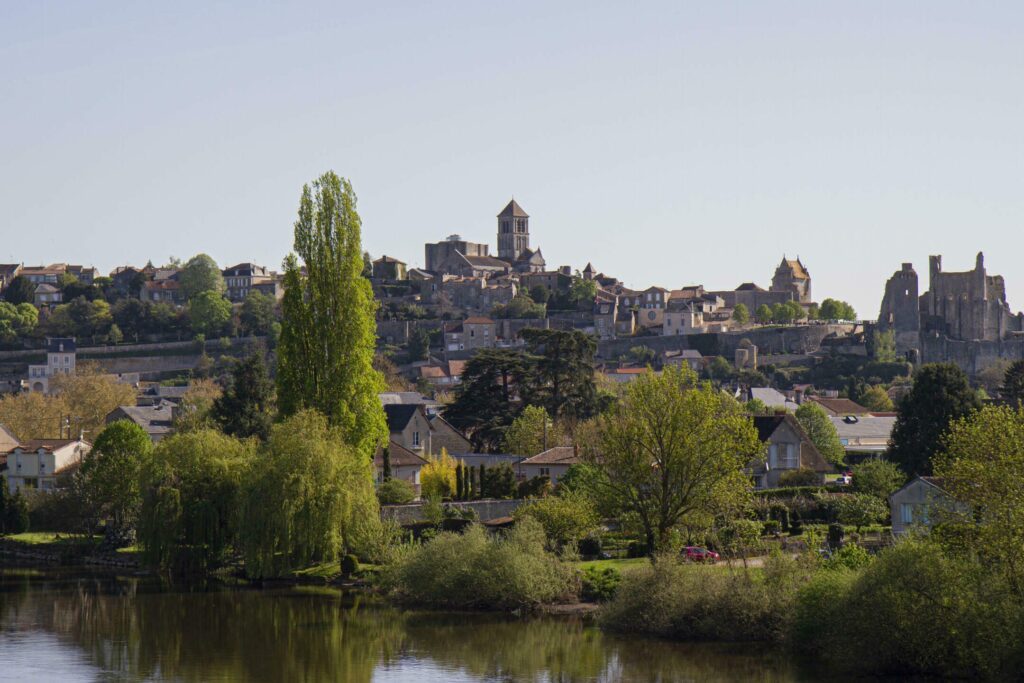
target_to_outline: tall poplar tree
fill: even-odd
[[[369,459],[379,444],[384,443],[388,434],[385,416],[377,394],[385,389],[384,377],[372,366],[376,338],[375,315],[376,306],[370,282],[362,275],[361,221],[356,209],[356,198],[350,182],[330,171],[303,188],[294,233],[294,254],[285,259],[285,268],[282,329],[278,350],[277,386],[279,411],[286,417],[308,407],[327,415],[331,423],[341,429],[345,441]]]

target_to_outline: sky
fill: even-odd
[[[1024,3],[1016,2],[572,2],[246,3],[209,1],[193,3],[0,2],[0,262],[78,262],[102,269],[209,253],[223,266],[250,260],[277,268],[289,250],[301,186],[329,168],[350,179],[359,197],[365,249],[422,266],[424,244],[455,234],[496,247],[496,215],[513,196],[531,216],[531,246],[540,246],[549,265],[594,266],[636,288],[698,284],[722,290],[750,280],[767,287],[781,256],[800,257],[812,275],[814,297],[847,299],[863,317],[876,317],[886,280],[906,260],[914,264],[926,289],[928,254],[941,253],[947,270],[968,270],[982,249],[989,272],[1005,275],[1011,307],[1024,309]]]

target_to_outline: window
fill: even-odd
[[[542,467],[541,469],[540,467],[540,475],[543,476],[549,476],[550,474],[550,468],[546,468]]]
[[[418,431],[414,431],[413,434],[413,446],[419,446],[420,444],[420,434]]]
[[[769,466],[772,468],[779,468],[778,451],[778,446],[775,444],[771,444],[769,448]]]
[[[900,516],[902,524],[912,524],[914,520],[913,517],[913,504],[904,503],[900,505]]]

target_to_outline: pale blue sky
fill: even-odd
[[[801,256],[813,275],[815,296],[847,298],[863,315],[876,316],[885,278],[907,260],[926,278],[928,253],[942,253],[948,270],[968,269],[983,249],[990,271],[1006,275],[1013,309],[1024,307],[1024,3],[949,2],[435,2],[282,5],[255,2],[93,3],[3,2],[0,15],[0,261],[79,261],[102,269],[206,251],[224,265],[250,259],[276,267],[291,246],[291,228],[301,185],[329,167],[352,179],[360,200],[366,249],[422,265],[424,244],[454,232],[495,245],[495,215],[513,194],[531,216],[531,234],[550,264],[594,265],[636,287],[698,283],[723,289],[751,279],[766,287],[782,253]]]

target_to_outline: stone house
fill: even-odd
[[[704,315],[694,299],[676,299],[670,300],[663,316],[662,334],[666,336],[685,335],[701,333],[705,330]]]
[[[492,319],[483,317],[471,317],[445,328],[445,350],[450,351],[475,350],[481,348],[493,348],[496,343],[496,325]]]
[[[928,531],[946,515],[960,511],[964,511],[966,507],[954,500],[950,494],[944,489],[940,478],[928,476],[917,476],[891,495],[889,499],[893,534],[898,536],[906,534],[916,529]]]
[[[257,264],[247,262],[237,264],[222,271],[226,287],[225,295],[233,303],[242,303],[251,291],[256,291],[277,300],[283,297],[283,290],[282,279],[277,273]]]
[[[415,453],[424,454],[432,453],[430,421],[423,405],[407,404],[383,405],[387,421],[391,440]]]
[[[398,281],[402,281],[407,279],[407,271],[405,263],[395,258],[384,255],[382,257],[372,262],[372,277],[379,280]]]
[[[488,244],[465,241],[458,234],[453,234],[441,242],[425,244],[425,252],[424,269],[432,273],[443,274],[450,272],[445,269],[449,258],[457,253],[464,256],[475,257],[490,257]]]
[[[520,276],[520,284],[522,289],[528,292],[538,285],[544,286],[547,290],[553,294],[558,293],[567,293],[570,289],[572,281],[572,274],[569,266],[563,266],[555,271],[547,271],[523,273]]]
[[[823,457],[792,414],[755,416],[752,418],[760,440],[765,446],[767,456],[764,461],[753,463],[749,470],[756,489],[778,488],[781,475],[786,472],[807,469],[814,471],[818,475],[820,484],[824,482],[824,475],[835,470]]]
[[[418,497],[420,491],[420,473],[422,468],[427,462],[424,458],[391,439],[388,444],[388,457],[391,473],[391,478],[401,480],[412,484]],[[382,447],[378,447],[373,460],[376,484],[379,486],[384,480],[384,451]]]
[[[66,273],[67,268],[66,264],[61,263],[59,264],[51,264],[47,266],[30,266],[21,268],[20,274],[34,284],[38,285],[42,284],[57,285],[59,280],[60,276]]]
[[[602,340],[615,338],[619,307],[616,295],[599,290],[592,309],[595,333],[598,338]]]
[[[685,349],[678,352],[669,352],[663,360],[663,365],[669,367],[687,367],[693,371],[699,373],[704,369],[704,359],[701,353],[694,349]]]
[[[161,401],[153,405],[137,406],[120,406],[106,415],[104,423],[109,424],[119,420],[128,420],[140,426],[147,434],[153,443],[157,443],[173,432],[173,421],[177,405],[169,401]]]
[[[65,269],[65,273],[74,276],[79,283],[85,285],[92,285],[97,275],[97,270],[93,267],[87,267],[80,265],[74,265],[68,264]]]
[[[46,338],[47,359],[45,364],[28,366],[28,378],[23,384],[26,389],[36,392],[49,393],[50,387],[50,380],[57,375],[74,375],[76,368],[76,343],[74,338]]]
[[[521,479],[529,479],[539,476],[545,476],[549,478],[552,485],[557,485],[559,480],[568,470],[571,466],[582,463],[576,446],[556,446],[524,460],[519,463],[519,475]]]
[[[47,308],[55,306],[62,303],[62,292],[57,286],[44,282],[36,286],[34,294],[34,305],[38,308]]]
[[[449,423],[439,414],[428,414],[428,420],[431,431],[430,441],[434,452],[440,453],[442,447],[450,454],[454,455],[472,452],[471,442],[458,430]]]
[[[496,305],[506,305],[514,299],[518,291],[517,285],[513,282],[498,279],[488,280],[482,277],[457,277],[443,279],[432,288],[431,299],[437,301],[441,295],[447,297],[447,304],[452,308],[470,313],[489,313]]]
[[[13,448],[7,457],[7,469],[4,473],[9,492],[14,494],[19,488],[45,490],[54,490],[62,485],[62,475],[69,474],[74,471],[91,449],[91,444],[81,439],[42,439],[24,442]]]
[[[808,271],[799,258],[792,260],[788,259],[784,256],[780,264],[776,269],[772,279],[771,292],[789,292],[798,303],[807,304],[812,303],[811,278]]]
[[[139,293],[140,300],[156,303],[167,303],[175,305],[181,305],[185,303],[185,299],[180,287],[179,283],[176,278],[167,278],[159,280],[148,280],[143,283]]]

